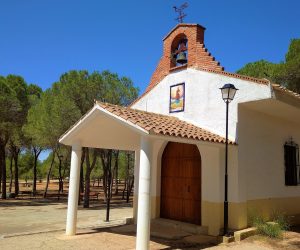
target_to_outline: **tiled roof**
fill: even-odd
[[[100,102],[96,102],[100,107],[113,114],[127,121],[136,125],[145,130],[151,134],[158,135],[162,135],[176,137],[205,141],[219,143],[225,143],[225,138],[222,137],[206,130],[172,116],[143,111],[138,110],[126,107],[119,106]],[[235,144],[233,141],[229,141],[230,144]]]
[[[235,78],[249,81],[254,82],[260,84],[268,85],[269,83],[270,82],[266,79],[257,78],[244,75],[239,75],[241,74],[234,73],[223,71],[218,71],[209,69],[201,68],[196,68],[196,69],[204,71],[210,72],[227,76]]]

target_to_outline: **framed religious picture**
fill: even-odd
[[[185,103],[185,83],[181,83],[179,84],[178,84],[170,86],[170,97],[169,112],[172,113],[176,112],[180,112],[184,111]]]

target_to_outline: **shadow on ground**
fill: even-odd
[[[26,206],[43,206],[54,205],[58,205],[66,203],[65,201],[60,201],[48,199],[31,199],[25,198],[27,199],[17,198],[16,198],[14,199],[0,200],[0,205],[3,207],[10,207],[19,206],[17,207]]]
[[[0,206],[3,207],[12,207],[33,206],[40,206],[59,205],[67,205],[67,199],[62,199],[58,200],[57,198],[33,198],[35,197],[30,198],[26,197],[27,198],[17,198],[2,200],[0,198]],[[106,209],[106,203],[102,200],[98,199],[100,200],[91,200],[90,203],[90,207],[88,208],[83,208],[82,203],[84,202],[81,202],[79,208],[78,206],[78,210],[82,210],[86,209],[93,210]],[[131,207],[132,207],[132,202],[131,200],[128,204],[123,200],[113,200],[110,205],[110,208]],[[65,209],[65,207],[60,207],[62,208],[57,208],[60,209]]]
[[[205,243],[200,243],[190,242],[186,241],[184,237],[183,237],[179,239],[166,239],[164,238],[151,236],[150,239],[151,241],[166,246],[162,249],[203,249],[218,245],[215,243],[209,242],[209,241]],[[113,226],[115,227],[105,228],[95,228],[87,230],[80,230],[82,231],[77,233],[78,236],[82,235],[89,235],[93,234],[104,233],[103,232],[116,234],[118,235],[131,236],[135,237],[136,236],[135,232],[127,232],[121,229],[128,226]]]

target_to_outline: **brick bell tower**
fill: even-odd
[[[220,64],[206,49],[204,43],[204,34],[205,28],[198,24],[190,24],[180,23],[167,34],[163,40],[163,54],[152,76],[149,84],[146,90],[146,92],[156,85],[158,83],[167,75],[174,71],[189,68],[217,71],[223,71],[224,69]],[[178,59],[179,55],[181,59],[182,60]]]

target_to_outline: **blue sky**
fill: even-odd
[[[23,76],[28,83],[36,83],[44,89],[49,88],[53,82],[57,81],[62,73],[74,69],[86,69],[90,71],[107,69],[120,75],[130,77],[136,85],[140,87],[141,93],[145,89],[160,57],[162,52],[162,39],[176,24],[176,15],[172,6],[181,4],[185,1],[158,0],[146,1],[130,1],[112,0],[108,1],[90,0],[25,0],[0,1],[1,14],[0,19],[0,75],[15,74]],[[214,0],[190,0],[185,22],[190,23],[198,23],[206,27],[205,38],[205,45],[227,71],[233,72],[249,62],[264,59],[274,62],[282,61],[286,52],[291,38],[300,38],[300,20],[299,16],[300,0]]]

